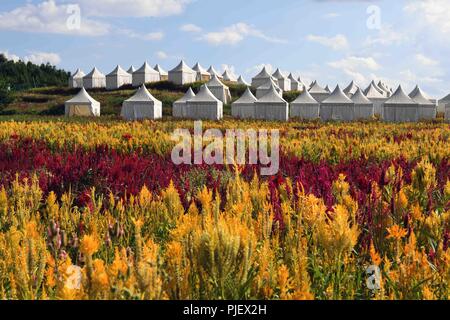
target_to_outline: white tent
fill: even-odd
[[[196,81],[209,81],[211,78],[211,74],[198,63],[197,62],[193,68],[192,68],[196,73]]]
[[[113,71],[106,76],[106,89],[108,90],[112,90],[117,89],[123,86],[123,85],[127,85],[132,83],[132,75],[125,71],[122,67],[118,65]]]
[[[237,83],[237,79],[235,75],[230,71],[227,68],[222,75],[223,80],[225,81]]]
[[[387,98],[387,92],[378,86],[378,84],[374,81],[376,80],[372,80],[371,85],[373,85],[376,90],[385,98]]]
[[[143,84],[132,97],[124,101],[122,105],[121,114],[122,118],[126,120],[157,119],[162,119],[162,102],[153,97],[147,89],[144,84]]]
[[[211,67],[206,71],[210,74],[210,80],[214,75],[221,80],[223,80],[223,79],[222,75],[217,72],[213,66],[209,66]]]
[[[99,71],[95,66],[92,71],[86,75],[83,79],[83,84],[84,88],[88,89],[99,88],[105,88],[106,86],[106,78],[104,74]]]
[[[168,72],[162,68],[159,64],[156,64],[154,68],[160,75],[160,81],[167,81],[168,79]]]
[[[132,75],[136,70],[134,66],[132,64],[129,69],[128,68],[127,72]]]
[[[182,85],[189,84],[195,82],[197,77],[197,73],[192,69],[182,60],[175,68],[169,71],[168,76],[169,81],[173,83],[178,85]]]
[[[386,97],[390,97],[392,92],[392,90],[384,83],[380,80],[377,85],[381,90],[385,92]]]
[[[338,84],[335,89],[328,98],[322,101],[320,109],[320,116],[322,120],[327,121],[331,120],[340,121],[353,121],[355,117],[354,114],[354,105],[353,101],[348,98],[343,92]]]
[[[354,104],[354,118],[355,120],[362,119],[371,119],[374,115],[374,106],[373,102],[368,99],[363,93],[360,88],[358,88],[351,98]]]
[[[246,119],[254,119],[256,118],[255,109],[255,103],[257,100],[250,90],[250,88],[247,88],[244,94],[237,100],[233,103],[232,104],[232,116],[237,118]]]
[[[281,95],[282,95],[282,91],[278,86],[275,81],[271,78],[269,78],[263,85],[259,86],[256,90],[256,98],[259,99],[264,96],[271,91],[271,87],[274,86],[277,92]]]
[[[350,84],[342,91],[350,98],[354,95],[359,88],[354,82],[355,81],[351,81]]]
[[[141,67],[132,74],[132,83],[133,87],[138,87],[146,83],[156,82],[160,81],[160,73],[155,70],[146,62],[141,66]]]
[[[446,105],[449,104],[450,104],[450,94],[446,96],[438,101],[438,112],[446,112]]]
[[[291,101],[290,110],[290,117],[298,117],[302,119],[306,119],[311,120],[319,118],[320,105],[310,94],[306,89],[302,94],[297,97],[292,103]]]
[[[291,91],[291,83],[290,79],[285,76],[280,70],[278,67],[277,69],[272,76],[276,79],[278,80],[278,85],[282,91]]]
[[[187,105],[187,101],[195,97],[195,93],[192,90],[190,87],[183,97],[173,103],[172,113],[173,117],[180,118],[187,118],[188,116]]]
[[[100,116],[100,103],[92,98],[87,92],[83,86],[78,94],[71,99],[65,102],[65,116]]]
[[[431,120],[436,118],[437,112],[436,104],[435,104],[429,100],[424,92],[417,86],[416,87],[410,94],[409,97],[417,103],[419,104],[419,119],[426,120]]]
[[[242,76],[239,76],[238,80],[237,78],[237,83],[242,85],[249,86],[251,85],[247,82],[246,81]]]
[[[206,84],[206,85],[211,93],[218,99],[225,104],[228,104],[231,100],[231,96],[230,92],[229,87],[222,83],[217,76],[214,75],[210,81]]]
[[[396,91],[384,104],[384,110],[383,112],[384,120],[390,122],[417,122],[419,119],[419,107],[418,103],[414,101],[405,93],[400,85]]]
[[[330,94],[331,94],[331,91],[328,85],[326,85],[324,89],[326,91]]]
[[[272,83],[271,86],[270,91],[256,102],[255,101],[255,106],[256,118],[265,120],[274,121],[288,121],[289,117],[289,106],[288,104],[277,91],[274,85]]]
[[[81,69],[77,69],[74,74],[70,76],[69,81],[69,87],[72,88],[79,88],[83,87],[83,78],[85,75],[85,74]]]
[[[265,84],[271,79],[274,81],[277,86],[278,86],[278,80],[272,77],[267,71],[266,67],[264,66],[260,73],[256,75],[256,76],[252,78],[251,86],[256,89],[257,88]]]
[[[186,101],[187,114],[187,118],[195,119],[218,120],[223,119],[223,103],[214,96],[211,92],[206,85],[202,85],[198,94],[194,97]]]
[[[383,105],[386,100],[382,93],[379,92],[374,85],[373,81],[366,89],[364,92],[365,96],[374,104],[374,115],[379,115],[377,116],[383,117]]]
[[[445,110],[445,116],[444,114],[445,120],[450,122],[450,103],[447,103],[444,110]]]
[[[299,91],[303,90],[303,88],[299,81],[296,80],[292,74],[291,72],[288,77],[291,83],[291,90],[294,91]]]
[[[320,103],[324,100],[329,97],[330,93],[320,86],[317,82],[318,81],[314,81],[311,85],[308,91],[315,100]]]
[[[297,81],[298,81],[301,87],[301,90],[306,91],[309,89],[301,79],[301,77],[298,77]]]

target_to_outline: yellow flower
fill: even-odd
[[[370,247],[370,253],[371,259],[373,264],[379,266],[381,262],[381,258],[379,254],[377,253],[373,243],[373,241],[372,240]]]
[[[80,250],[81,252],[86,255],[91,256],[96,252],[97,252],[99,248],[99,244],[98,241],[95,236],[91,235],[86,235],[81,239]]]
[[[387,239],[395,239],[399,240],[403,238],[407,235],[407,230],[397,225],[395,225],[387,229],[388,233]]]

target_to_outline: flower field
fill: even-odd
[[[204,129],[255,128],[279,129],[281,149],[280,168],[278,176],[260,177],[258,166],[194,165],[174,165],[169,154],[175,144],[170,137],[175,128],[193,128],[193,122],[181,121],[124,123],[116,120],[85,122],[56,120],[0,122],[0,299],[450,299],[450,125],[444,123],[388,124],[376,122],[342,124],[253,122],[225,120],[219,123],[203,123]],[[380,271],[376,288],[369,287],[367,269],[370,265]]]

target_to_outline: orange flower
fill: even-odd
[[[95,237],[91,235],[85,235],[82,239],[81,241],[80,250],[83,254],[90,256],[92,256],[99,248],[99,244]]]
[[[387,229],[388,233],[387,239],[395,239],[399,240],[403,238],[407,235],[407,230],[397,225],[393,225],[392,227],[388,228]]]

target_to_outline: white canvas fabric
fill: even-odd
[[[360,87],[356,85],[354,81],[349,82],[351,83],[342,91],[350,98],[354,95],[359,88]]]
[[[237,83],[242,85],[249,86],[251,85],[241,76],[239,76],[238,80],[237,78]]]
[[[383,94],[378,91],[374,85],[374,82],[371,82],[364,92],[365,96],[374,104],[374,115],[379,115],[382,119],[383,115],[383,105],[386,100],[386,99]]]
[[[113,71],[106,76],[106,89],[109,90],[114,90],[119,88],[123,86],[124,85],[128,85],[132,83],[132,75],[127,72],[119,65],[113,70]]]
[[[167,81],[168,79],[168,72],[162,68],[159,64],[156,64],[154,68],[160,75],[160,80],[163,81]]]
[[[127,72],[132,75],[136,70],[134,66],[132,64],[129,69],[128,68]]]
[[[388,97],[390,97],[392,93],[392,90],[387,86],[389,85],[387,85],[380,80],[377,85],[381,90],[385,92],[385,96]]]
[[[137,70],[132,74],[132,83],[133,87],[138,87],[144,84],[149,83],[156,82],[160,81],[160,73],[155,70],[146,62],[144,62],[144,64]]]
[[[366,119],[371,119],[374,115],[374,105],[372,101],[367,98],[361,90],[362,89],[358,88],[351,98],[354,104],[354,118],[355,120]]]
[[[313,81],[315,82],[312,82],[310,87],[308,91],[315,100],[320,103],[324,100],[329,97],[330,93],[319,85],[317,81]]]
[[[235,75],[230,71],[227,68],[222,75],[223,80],[225,81],[237,83],[237,79]]]
[[[299,81],[294,78],[294,77],[291,72],[288,77],[291,83],[291,90],[294,91],[302,91],[303,89],[303,88]]]
[[[82,88],[83,86],[83,79],[85,75],[85,74],[81,69],[77,69],[74,74],[71,75],[69,79],[69,87],[72,88]]]
[[[175,68],[169,71],[168,76],[168,80],[173,83],[179,85],[183,85],[192,83],[196,81],[197,77],[197,72],[196,72],[192,69],[183,61],[181,61]]]
[[[99,71],[95,66],[92,71],[86,75],[83,79],[83,84],[84,88],[88,89],[101,88],[105,88],[106,86],[106,78],[104,74]]]
[[[327,93],[331,94],[331,91],[328,85],[326,85],[325,88],[324,88]]]
[[[210,78],[212,78],[214,75],[217,76],[218,79],[223,80],[223,79],[222,75],[217,72],[213,66],[209,66],[211,67],[206,71],[210,74]]]
[[[446,96],[438,101],[438,112],[446,112],[446,105],[449,104],[450,104],[450,94]]]
[[[309,87],[305,85],[305,84],[301,79],[301,77],[298,77],[297,81],[299,82],[302,87],[302,90],[309,90]]]
[[[186,102],[187,114],[187,118],[198,120],[202,119],[209,120],[219,120],[223,118],[223,102],[216,98],[206,85],[202,85],[197,95]]]
[[[247,88],[243,95],[237,100],[233,103],[232,104],[232,116],[236,118],[245,119],[254,119],[256,118],[255,107],[255,103],[257,100],[256,98],[250,90],[250,88]]]
[[[100,116],[100,103],[91,97],[87,92],[83,86],[78,94],[71,99],[65,102],[65,116]]]
[[[305,90],[302,94],[301,94],[291,103],[290,108],[290,117],[297,117],[302,119],[311,120],[318,119],[320,114],[320,104],[311,96],[309,92]]]
[[[255,89],[265,84],[271,79],[274,81],[277,86],[278,86],[278,79],[276,79],[269,74],[265,66],[264,66],[260,73],[256,75],[256,76],[252,78],[251,86]]]
[[[153,120],[162,118],[162,102],[153,97],[143,84],[132,97],[124,101],[122,105],[121,114],[122,118],[129,121],[145,119],[153,119]]]
[[[211,78],[211,74],[198,63],[196,63],[192,69],[196,72],[196,81],[209,81]]]
[[[450,122],[450,103],[448,103],[447,105],[446,103],[445,110],[444,108],[445,112],[444,116],[446,121],[449,122]]]
[[[329,120],[338,121],[353,121],[355,117],[354,114],[354,105],[353,101],[348,98],[338,85],[328,98],[322,101],[320,108],[320,116],[323,121],[331,121]]]
[[[291,91],[291,80],[283,74],[279,68],[277,68],[277,69],[272,76],[274,78],[278,80],[278,85],[281,90],[286,91]]]
[[[400,85],[396,91],[384,104],[384,110],[383,112],[384,120],[390,122],[419,122],[419,105],[414,101],[405,93]]]
[[[288,121],[289,117],[289,107],[288,103],[284,100],[277,90],[273,84],[271,84],[271,87],[268,93],[257,101],[255,105],[256,118],[259,119],[271,121]]]
[[[178,118],[188,118],[187,101],[195,97],[195,93],[192,90],[190,87],[183,97],[173,103],[172,113],[173,117]]]
[[[211,93],[218,99],[225,104],[228,104],[231,100],[231,94],[229,88],[229,87],[222,83],[216,75],[214,75],[211,79],[206,85]]]
[[[420,86],[416,86],[416,88],[410,93],[409,97],[419,105],[419,119],[422,120],[432,120],[436,118],[437,112],[436,104],[432,102],[427,98],[425,93],[418,87]]]
[[[261,98],[271,91],[271,87],[274,86],[277,92],[278,92],[281,96],[283,92],[282,91],[275,82],[272,78],[269,78],[263,85],[259,86],[256,90],[256,98],[259,99]]]

